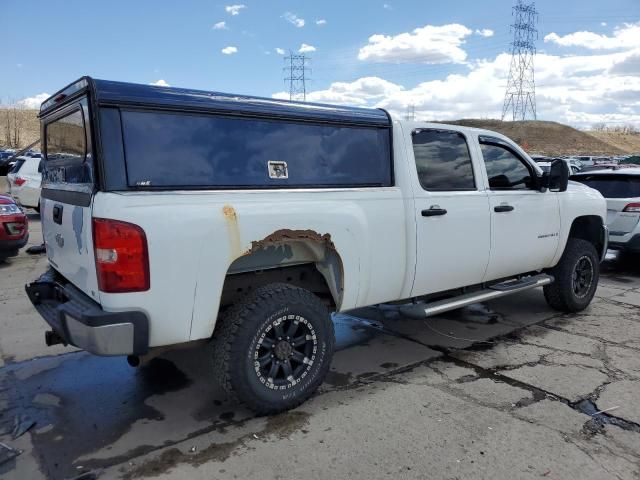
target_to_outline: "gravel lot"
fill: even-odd
[[[297,409],[277,416],[257,418],[215,390],[205,348],[170,352],[138,369],[131,369],[123,358],[98,358],[69,348],[44,346],[44,324],[27,300],[22,286],[45,269],[45,259],[22,254],[0,266],[0,442],[22,451],[21,455],[0,465],[0,479],[65,479],[91,471],[103,478],[221,479],[226,478],[318,478],[577,479],[640,478],[640,264],[610,259],[603,266],[605,271],[594,304],[580,315],[561,315],[548,308],[539,289],[423,321],[418,307],[377,307],[335,317],[339,348],[329,376],[317,396]],[[40,227],[37,215],[31,215],[31,243],[40,243]],[[34,424],[27,433],[14,439],[11,432],[16,424],[24,427]]]

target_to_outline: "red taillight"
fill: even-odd
[[[13,236],[20,235],[25,231],[26,223],[24,222],[8,222],[10,223],[5,223],[5,228],[8,234]]]
[[[628,203],[623,210],[625,212],[627,212],[640,213],[640,203]]]
[[[14,180],[14,185],[18,186],[22,186],[25,182],[26,184],[26,179],[24,179],[20,177],[15,177]]]
[[[98,284],[100,290],[107,293],[121,293],[147,291],[150,287],[150,280],[148,254],[146,236],[142,228],[133,224],[115,220],[95,218],[93,222],[93,236]]]

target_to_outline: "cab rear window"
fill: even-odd
[[[78,109],[50,123],[46,127],[46,156],[48,161],[56,160],[75,161],[81,162],[84,160],[86,151],[86,140],[85,129],[82,112]]]

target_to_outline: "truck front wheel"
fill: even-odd
[[[548,272],[556,279],[553,283],[544,287],[544,293],[547,303],[555,309],[565,312],[579,312],[586,308],[592,300],[598,285],[599,275],[599,259],[594,246],[590,242],[575,238],[569,238],[562,257],[558,264]]]
[[[327,309],[320,299],[309,291],[286,284],[272,284],[256,289],[226,311],[219,320],[211,344],[215,374],[224,390],[260,414],[271,414],[293,408],[309,398],[322,382],[329,368],[335,345],[333,324]]]

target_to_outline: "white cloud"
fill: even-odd
[[[344,104],[364,106],[371,106],[388,98],[392,98],[396,95],[400,94],[404,91],[404,87],[385,80],[378,77],[364,77],[352,82],[334,82],[328,89],[316,91],[308,93],[306,97],[308,101],[339,104]],[[276,98],[289,99],[289,92],[279,92],[273,95]]]
[[[626,23],[614,29],[613,36],[609,36],[588,31],[583,31],[575,32],[562,36],[555,33],[548,34],[544,38],[544,43],[553,43],[565,47],[581,47],[593,50],[614,50],[628,48],[632,48],[640,46],[640,22],[636,23]]]
[[[290,12],[285,12],[282,17],[283,18],[293,25],[298,28],[301,28],[305,26],[305,20],[299,17],[295,14]]]
[[[227,46],[221,50],[222,53],[226,55],[230,55],[234,54],[238,52],[238,48],[234,46]]]
[[[603,27],[606,27],[608,25],[607,22],[602,22],[599,24]]]
[[[486,38],[494,36],[494,31],[490,29],[476,29],[474,33],[481,36]]]
[[[50,94],[46,93],[41,93],[32,97],[28,97],[20,100],[15,104],[19,107],[27,109],[39,109],[41,105],[45,100],[51,96]]]
[[[327,25],[325,24],[327,23],[326,19],[319,19],[315,21],[316,25],[321,26]]]
[[[317,50],[314,46],[306,44],[307,43],[302,43],[298,51],[300,53],[309,53],[314,52]]]
[[[230,14],[230,15],[235,16],[240,14],[241,10],[247,8],[246,5],[242,4],[234,4],[236,5],[231,5],[225,6],[225,11]]]
[[[212,29],[217,30],[227,30],[228,28],[225,21],[222,21],[215,23],[212,28]]]
[[[580,127],[589,127],[598,122],[640,125],[640,76],[635,73],[640,66],[640,47],[632,50],[595,55],[558,56],[543,54],[536,55],[537,106],[539,119],[557,121]],[[379,77],[364,77],[351,82],[334,82],[326,89],[307,93],[307,100],[320,102],[385,108],[401,118],[409,105],[415,105],[416,117],[420,120],[447,120],[465,118],[500,118],[511,57],[505,52],[492,59],[470,63],[468,72],[461,74],[452,74],[441,79],[428,81],[412,86],[391,82]],[[273,95],[278,98],[288,98],[288,93],[280,92]]]
[[[453,63],[462,63],[467,59],[467,54],[461,47],[466,37],[472,34],[472,30],[460,24],[447,24],[449,25],[436,26],[428,25],[414,29],[412,33],[407,32],[392,36],[376,34],[369,37],[369,43],[360,49],[358,55],[358,59],[382,62],[405,63],[426,63],[430,64]]]
[[[393,7],[389,4],[385,3],[384,5],[383,3],[383,8],[387,10],[393,10]]]
[[[286,51],[284,49],[280,48],[276,48],[275,50],[278,55],[285,55]]]
[[[152,85],[165,87],[169,87],[170,86],[164,79],[160,79],[156,81],[149,84]]]

